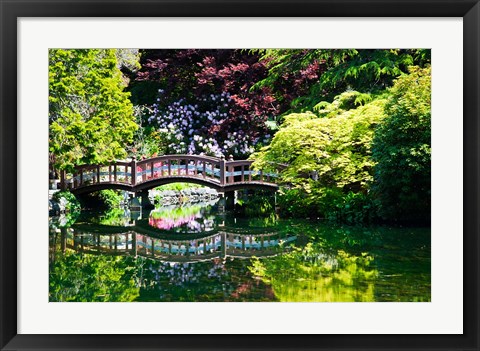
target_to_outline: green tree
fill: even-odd
[[[325,103],[318,111],[321,117],[312,113],[291,114],[286,116],[280,129],[275,135],[271,143],[253,155],[254,167],[274,172],[276,163],[281,163],[289,165],[280,173],[283,183],[292,184],[291,189],[283,193],[279,200],[288,214],[301,216],[320,215],[327,217],[339,217],[338,211],[345,206],[349,208],[353,204],[365,211],[369,205],[363,199],[373,179],[373,171],[374,163],[371,157],[371,143],[375,127],[383,118],[384,97],[378,97],[370,102],[364,103],[368,99],[362,94],[352,91],[341,94],[331,103]],[[348,221],[355,221],[350,212]]]
[[[376,93],[391,86],[395,78],[408,71],[408,67],[412,65],[424,65],[430,62],[430,50],[420,49],[357,49],[317,49],[313,50],[297,49],[269,49],[265,50],[253,50],[262,54],[260,61],[265,64],[269,71],[267,77],[256,83],[251,89],[255,89],[268,87],[272,89],[278,102],[290,102],[290,108],[287,113],[312,110],[317,103],[324,101],[330,101],[336,96],[348,89],[359,91],[363,93]]]
[[[88,163],[103,163],[127,156],[125,148],[132,141],[134,133],[137,128],[133,114],[133,107],[129,99],[129,94],[123,91],[125,86],[119,67],[124,64],[118,61],[116,50],[111,49],[73,50],[51,49],[49,53],[49,122],[50,126],[49,147],[51,161],[56,169],[70,169],[77,164]]]
[[[404,221],[429,222],[431,207],[431,68],[411,67],[410,74],[399,77],[390,91],[391,95],[385,108],[386,117],[383,123],[377,128],[373,142],[373,158],[377,163],[375,170],[375,181],[373,190],[380,203],[380,214],[385,220]]]

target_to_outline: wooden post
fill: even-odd
[[[109,168],[109,182],[112,182],[112,173],[111,175],[112,171],[112,167],[110,163]]]
[[[96,168],[97,174],[97,183],[100,183],[101,182],[100,177],[100,167],[98,164]]]
[[[151,165],[151,177],[153,180],[154,176],[154,163],[152,160]]]
[[[244,182],[244,170],[245,166],[243,164],[241,167],[241,182]]]
[[[185,163],[186,176],[188,176],[189,172],[189,160],[187,159],[186,158]]]
[[[230,176],[228,178],[228,183],[232,184],[233,182],[234,184],[234,166],[229,166],[228,169],[229,174],[230,172]],[[229,157],[229,161],[233,161],[233,155],[230,155]]]
[[[195,160],[194,169],[194,174],[196,177],[197,173],[197,170],[198,160]]]
[[[222,154],[219,165],[220,169],[220,185],[224,186],[225,184],[225,174],[226,162],[224,157]]]
[[[160,164],[160,168],[161,172],[160,175],[162,178],[164,175],[163,165],[163,161],[161,161]]]
[[[168,176],[171,176],[171,160],[168,160]]]
[[[206,163],[207,162],[203,161],[203,177],[205,180],[206,176]]]
[[[132,159],[130,167],[131,167],[131,185],[135,185],[136,183],[136,159],[134,155],[132,158]]]
[[[142,171],[142,181],[146,181],[147,173],[146,175],[147,171],[147,165],[146,163],[140,167]]]
[[[117,182],[117,166],[115,163],[113,167],[114,177],[114,182]]]
[[[79,184],[80,186],[83,185],[83,169],[84,168],[80,169],[80,184]]]

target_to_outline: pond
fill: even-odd
[[[49,301],[245,301],[328,302],[414,301],[423,302],[431,300],[431,228],[362,227],[342,226],[318,220],[279,219],[274,213],[256,218],[225,210],[215,199],[206,202],[158,207],[150,211],[131,212],[127,209],[118,209],[107,212],[85,211],[76,219],[62,217],[50,218],[49,249],[50,275]]]

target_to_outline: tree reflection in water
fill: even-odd
[[[69,229],[57,221],[51,221],[50,244],[50,301],[317,301],[430,301],[430,228],[348,227],[331,225],[320,221],[241,218],[199,210],[202,216],[194,221],[213,217],[213,228],[199,233],[183,224],[170,230],[162,230],[148,225],[149,218],[154,218],[155,214],[144,220],[121,219],[121,214],[106,216],[99,214],[90,222],[78,221]],[[187,217],[198,210],[184,208],[177,212],[171,211],[178,219]]]
[[[271,285],[275,295],[280,301],[295,302],[333,302],[374,301],[374,283],[379,271],[369,266],[374,257],[364,254],[357,256],[351,255],[342,250],[333,253],[327,254],[321,246],[310,243],[302,248],[296,248],[292,251],[266,260],[255,259],[249,270],[256,276],[261,277],[262,281]]]
[[[138,301],[247,301],[270,301],[275,300],[271,288],[260,280],[256,280],[247,272],[248,260],[219,259],[218,258],[211,261],[191,263],[160,262],[146,259],[145,264],[145,269],[140,281],[141,292]]]

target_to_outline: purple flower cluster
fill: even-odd
[[[168,140],[168,153],[209,155],[218,157],[231,155],[242,156],[247,156],[254,151],[254,145],[260,140],[249,133],[249,123],[244,119],[239,120],[231,115],[231,109],[233,105],[233,97],[228,93],[212,94],[201,97],[193,104],[188,102],[183,98],[163,108],[160,108],[163,90],[159,90],[159,97],[153,108],[153,115],[148,118],[148,122],[158,127],[162,136]]]

